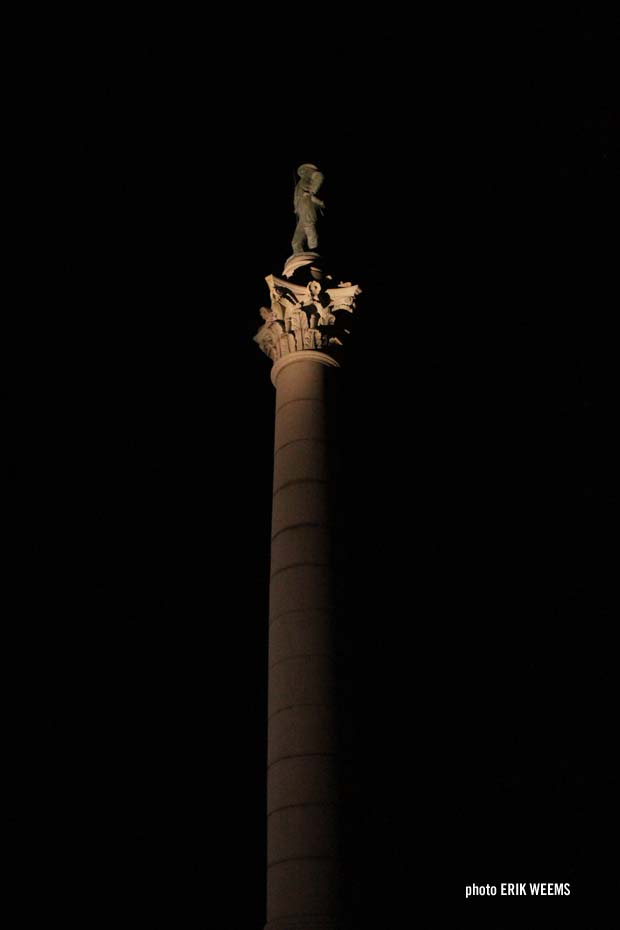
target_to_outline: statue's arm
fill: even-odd
[[[310,194],[314,197],[318,192],[324,180],[324,176],[320,171],[315,171],[312,175],[308,187]]]

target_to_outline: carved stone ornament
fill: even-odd
[[[299,284],[270,275],[265,278],[269,288],[271,308],[261,307],[260,314],[264,322],[254,338],[261,350],[275,362],[284,356],[294,352],[312,350],[327,351],[343,345],[349,332],[346,326],[347,316],[355,310],[355,299],[361,292],[359,286],[346,282],[333,287],[324,288],[320,281],[313,279],[306,284]]]

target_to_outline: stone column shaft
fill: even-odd
[[[275,364],[271,375],[276,388],[276,411],[270,597],[268,720],[268,845],[267,930],[339,930],[341,906],[339,844],[338,734],[336,700],[333,581],[330,498],[330,445],[328,433],[328,386],[339,365],[324,353],[308,351],[287,356]]]

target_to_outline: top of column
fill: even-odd
[[[254,339],[262,350],[275,363],[290,355],[300,352],[318,352],[337,358],[350,332],[350,319],[355,307],[355,299],[361,292],[360,287],[350,281],[338,280],[331,274],[318,250],[319,241],[318,228],[326,205],[318,195],[325,178],[317,166],[307,163],[297,169],[298,180],[294,189],[293,200],[296,223],[292,241],[292,254],[286,261],[280,277],[269,273],[265,279],[269,290],[270,307],[261,307],[260,312],[263,322]]]

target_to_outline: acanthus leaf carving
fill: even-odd
[[[343,340],[350,331],[339,325],[339,315],[343,312],[354,313],[356,297],[361,293],[360,287],[349,282],[342,282],[336,287],[323,288],[321,282],[314,279],[305,284],[296,283],[269,274],[265,279],[268,286],[271,300],[271,308],[261,307],[260,314],[264,322],[254,338],[262,351],[274,361],[293,352],[313,350],[320,351],[343,346]]]

